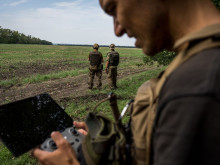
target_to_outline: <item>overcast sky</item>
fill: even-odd
[[[0,0],[0,26],[13,30],[18,31],[25,34],[55,43],[78,44],[89,44],[98,43],[101,45],[109,45],[110,43],[114,43],[121,46],[134,46],[134,39],[129,38],[125,35],[119,38],[114,35],[112,18],[104,13],[101,9],[99,5],[98,0],[55,0]]]

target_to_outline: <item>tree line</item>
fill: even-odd
[[[14,31],[9,29],[5,29],[0,26],[0,43],[11,44],[35,44],[48,45],[52,45],[52,42],[51,42],[44,40],[38,39],[40,38],[33,37],[30,35],[27,36],[22,33],[17,32],[19,31]]]

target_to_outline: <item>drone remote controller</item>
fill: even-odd
[[[68,127],[70,128],[66,128],[61,134],[63,135],[64,139],[65,139],[69,142],[76,153],[77,157],[78,156],[79,148],[82,142],[84,135],[83,135],[77,131],[74,127]],[[40,146],[41,149],[47,151],[52,152],[57,149],[57,147],[54,141],[50,138],[49,138],[45,140]]]

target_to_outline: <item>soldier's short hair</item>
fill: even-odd
[[[96,42],[93,46],[93,49],[98,49],[99,47],[99,46]]]
[[[111,43],[113,44],[110,44],[109,48],[112,49],[116,48],[115,47],[115,44]]]

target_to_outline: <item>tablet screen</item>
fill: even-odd
[[[61,132],[65,130],[65,128],[73,126],[73,121],[71,117],[47,94],[41,94],[36,96],[22,100],[0,106],[0,139],[12,153],[15,157],[19,156],[44,142],[50,135],[52,131],[59,131]]]

